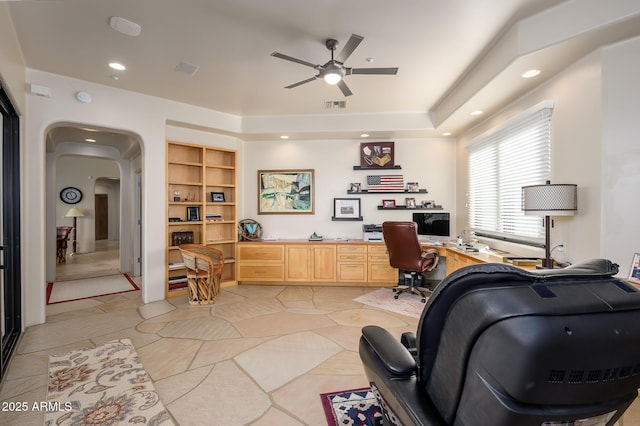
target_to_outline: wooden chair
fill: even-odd
[[[56,227],[57,234],[56,247],[56,255],[57,263],[66,263],[67,242],[69,238],[71,230],[73,230],[73,227],[66,226],[64,227]]]
[[[198,244],[183,244],[178,247],[181,253],[187,272],[187,277],[189,292],[189,304],[213,304],[220,292],[220,285],[224,264],[224,256],[221,250]]]

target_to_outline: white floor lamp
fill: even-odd
[[[522,187],[522,209],[526,215],[536,215],[545,217],[545,257],[542,261],[542,268],[553,268],[553,259],[551,258],[550,237],[551,216],[572,216],[577,210],[577,185],[573,184],[551,184],[549,180],[543,185],[534,185]]]
[[[71,254],[76,254],[77,250],[77,217],[84,217],[83,211],[75,207],[73,207],[66,213],[65,217],[73,217],[73,236],[72,243],[73,253]]]

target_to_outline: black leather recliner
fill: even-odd
[[[484,264],[465,267],[446,277],[434,291],[423,311],[416,333],[403,333],[400,342],[384,329],[376,326],[363,327],[359,351],[367,376],[386,417],[384,424],[422,425],[513,426],[552,426],[580,424],[613,425],[638,395],[640,384],[640,293],[626,282],[612,276],[618,272],[618,266],[605,259],[595,259],[563,269],[528,271],[505,264]],[[592,423],[577,423],[588,418]]]

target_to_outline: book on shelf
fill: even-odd
[[[208,213],[210,214],[206,214],[205,217],[206,221],[210,222],[215,221],[222,221],[223,219],[221,214],[213,213]]]
[[[185,276],[176,276],[174,277],[170,277],[168,281],[169,285],[182,283],[186,283],[187,281],[187,277]]]
[[[168,286],[169,290],[175,290],[185,288],[188,286],[187,282],[181,282],[183,283],[169,284]]]
[[[169,263],[169,269],[177,269],[182,268],[186,265],[185,264],[184,262],[173,262]]]

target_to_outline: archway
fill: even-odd
[[[46,218],[47,248],[46,263],[47,283],[56,280],[56,227],[62,224],[68,225],[71,219],[66,216],[71,207],[78,207],[82,216],[76,218],[77,226],[77,250],[79,254],[95,252],[95,192],[107,194],[112,208],[110,240],[118,242],[118,258],[115,266],[117,271],[134,276],[140,275],[142,256],[139,227],[141,222],[137,205],[142,190],[138,178],[142,173],[142,151],[140,138],[131,132],[102,128],[75,123],[58,123],[50,128],[46,134],[47,154],[46,166],[47,172]],[[78,189],[82,196],[82,200],[72,205],[66,204],[60,197],[61,190],[69,187]]]

